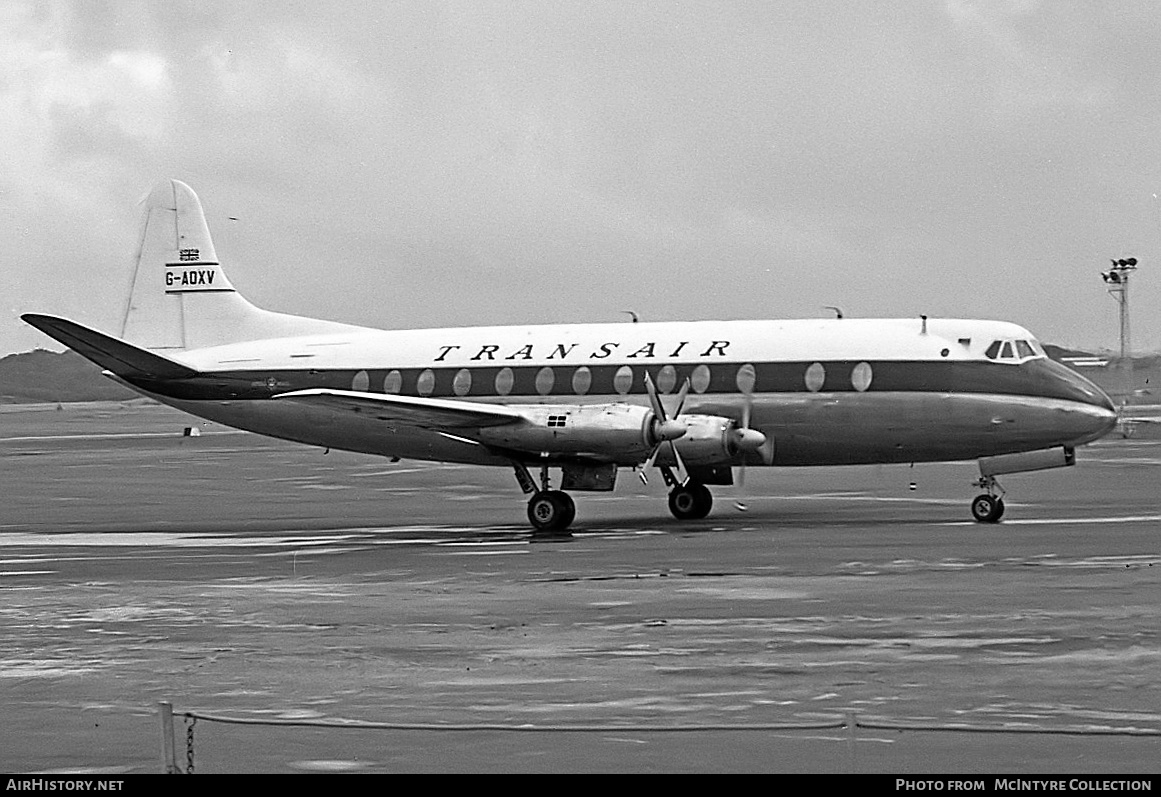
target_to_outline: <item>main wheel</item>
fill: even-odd
[[[990,523],[998,522],[1004,513],[1005,506],[1003,500],[987,494],[981,494],[974,499],[971,504],[971,511],[974,518],[979,522]]]
[[[712,507],[713,501],[712,493],[705,485],[694,482],[674,487],[669,494],[669,508],[674,517],[680,520],[692,520],[705,518],[709,513]]]
[[[568,494],[561,491],[551,490],[536,493],[530,500],[528,504],[527,515],[534,528],[538,531],[561,531],[567,528],[574,519],[576,510],[574,501]]]

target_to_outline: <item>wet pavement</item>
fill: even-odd
[[[229,718],[390,723],[443,729],[268,728],[197,721],[192,749],[198,772],[327,771],[1154,772],[1161,753],[1159,736],[768,729],[781,723],[822,724],[852,717],[867,723],[1087,732],[1161,729],[1161,632],[1156,621],[1161,571],[1161,443],[1116,437],[1081,450],[1076,468],[1008,477],[1005,522],[991,527],[969,521],[974,464],[749,471],[746,513],[734,510],[730,488],[717,488],[718,505],[706,521],[680,524],[667,517],[663,489],[623,474],[616,493],[580,494],[573,534],[552,540],[534,539],[525,526],[523,499],[508,471],[383,460],[301,447],[208,426],[200,437],[182,437],[187,417],[163,408],[90,405],[58,411],[0,413],[0,469],[6,500],[0,523],[0,772],[146,772],[162,770],[158,706]],[[187,766],[187,726],[178,719],[180,765]]]

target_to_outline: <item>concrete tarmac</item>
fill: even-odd
[[[623,472],[616,493],[577,494],[578,516],[570,537],[534,540],[524,519],[524,500],[509,471],[385,460],[303,447],[206,425],[198,437],[181,436],[194,420],[167,408],[108,404],[0,411],[0,709],[0,772],[162,772],[158,701],[183,711],[242,719],[358,721],[444,728],[378,730],[195,723],[191,748],[186,723],[178,719],[178,763],[197,772],[675,772],[1156,773],[1161,752],[1161,648],[1158,625],[1161,440],[1110,438],[1080,451],[1076,468],[1006,477],[1006,519],[993,527],[970,521],[975,464],[749,470],[746,513],[734,510],[732,489],[717,487],[715,511],[704,521],[680,524],[669,517],[660,478],[647,486]],[[751,730],[781,723],[821,724],[852,716],[867,724],[960,725],[1005,732],[900,731],[875,729]]]

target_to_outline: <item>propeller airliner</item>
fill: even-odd
[[[1076,447],[1100,438],[1117,425],[1117,411],[1107,395],[1087,379],[1049,358],[1032,334],[1016,324],[988,320],[835,318],[804,320],[660,322],[382,330],[272,312],[255,307],[234,289],[216,254],[199,199],[185,183],[166,179],[148,197],[129,299],[118,335],[109,335],[58,316],[25,313],[23,320],[97,364],[110,376],[144,395],[210,421],[304,444],[397,458],[508,467],[528,499],[527,516],[537,533],[562,532],[573,522],[577,510],[571,492],[614,490],[619,471],[659,472],[669,492],[669,510],[678,521],[705,518],[713,505],[711,486],[731,485],[747,466],[808,466],[977,460],[982,491],[969,505],[976,521],[998,522],[1005,508],[997,475],[1073,465]]]

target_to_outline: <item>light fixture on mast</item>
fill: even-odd
[[[1128,296],[1129,277],[1132,271],[1136,270],[1138,260],[1133,257],[1121,259],[1111,259],[1112,265],[1110,269],[1101,273],[1102,279],[1110,286],[1107,292],[1118,301],[1120,316],[1120,356],[1122,360],[1128,356],[1131,350]]]

